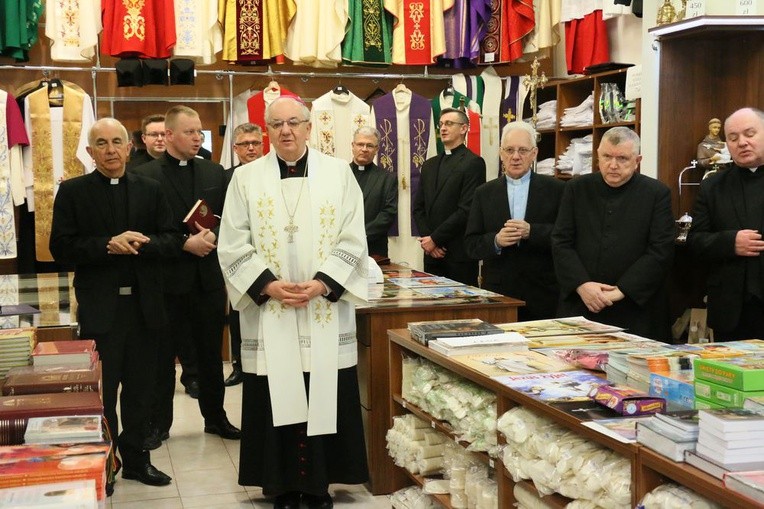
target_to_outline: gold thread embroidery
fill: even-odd
[[[396,148],[396,144],[392,139],[392,124],[389,119],[383,119],[382,124],[380,125],[382,137],[380,141],[380,146],[379,161],[380,165],[386,172],[394,172],[393,157],[395,157]]]
[[[238,0],[239,8],[238,30],[240,34],[240,46],[239,51],[241,56],[248,55],[252,55],[259,56],[262,52],[262,41],[261,37],[263,25],[259,7],[260,0]]]
[[[382,51],[382,31],[380,21],[380,11],[379,0],[363,0],[362,10],[363,12],[364,41],[363,39],[364,48],[367,49],[375,47]]]
[[[426,159],[426,153],[427,147],[424,138],[426,130],[426,126],[423,119],[416,119],[413,126],[415,134],[414,139],[414,153],[412,159],[413,169],[420,169]]]
[[[413,23],[413,29],[410,38],[410,48],[413,50],[424,50],[425,44],[425,36],[421,29],[421,21],[424,16],[424,2],[412,2],[410,5],[410,18]]]
[[[145,19],[142,13],[144,6],[144,0],[123,0],[122,3],[125,8],[126,12],[123,18],[123,35],[126,41],[134,37],[142,41],[145,39]]]

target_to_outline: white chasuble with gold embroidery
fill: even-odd
[[[315,67],[336,67],[341,61],[341,43],[344,37],[346,25],[349,19],[348,15],[347,0],[296,0],[297,9],[289,27],[284,52],[285,56],[294,62]]]
[[[208,65],[216,61],[215,55],[222,50],[222,29],[218,19],[218,0],[174,0],[175,23],[176,33],[176,42],[173,48],[173,56],[192,59],[198,64]]]
[[[349,162],[353,161],[352,156],[351,144],[353,135],[358,128],[370,125],[370,106],[352,93],[337,93],[331,91],[314,100],[311,107],[311,118],[312,126],[310,142],[311,146],[326,154],[341,158]]]
[[[309,149],[306,178],[281,179],[276,155],[273,151],[261,158],[237,169],[229,186],[218,239],[218,254],[232,305],[239,311],[242,336],[241,360],[244,371],[268,376],[274,422],[274,427],[308,421],[308,435],[336,433],[337,370],[355,365],[357,361],[355,305],[366,302],[368,287],[366,278],[367,256],[362,195],[347,162]],[[246,292],[267,269],[285,281],[302,282],[311,279],[320,271],[343,286],[345,291],[338,302],[333,303],[323,297],[313,298],[306,308],[287,307],[272,299],[258,306]],[[311,372],[310,394],[305,395],[302,372]]]
[[[98,36],[102,29],[101,12],[101,0],[57,0],[45,2],[45,34],[50,40],[50,56],[53,61],[68,62],[90,62],[95,55],[95,49],[98,42]]]
[[[0,89],[0,259],[8,259],[17,257],[15,226],[14,205],[12,189],[12,152],[17,152],[20,147],[10,147],[7,117],[8,93]]]

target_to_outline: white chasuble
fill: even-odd
[[[535,25],[533,31],[524,38],[524,58],[529,59],[534,56],[540,58],[551,58],[551,49],[561,41],[560,27],[562,6],[562,0],[534,0]]]
[[[66,62],[90,62],[95,55],[95,49],[98,42],[98,36],[102,29],[101,10],[101,0],[49,0],[45,6],[45,34],[50,40],[50,56],[53,61]]]
[[[222,50],[222,28],[217,18],[218,14],[218,0],[174,0],[175,25],[176,29],[176,42],[173,48],[173,56],[192,59],[197,64],[209,65],[216,61],[215,55]]]
[[[12,150],[18,151],[19,147],[11,147],[9,141],[9,132],[7,116],[8,93],[0,89],[0,259],[8,259],[17,257],[15,226],[14,205],[12,190]]]
[[[345,28],[349,20],[347,0],[296,0],[297,8],[288,30],[284,52],[285,56],[294,62],[315,67],[334,68],[342,61],[341,44],[345,34]]]
[[[312,126],[310,142],[312,147],[317,149],[326,154],[341,158],[349,162],[353,161],[351,144],[353,135],[358,128],[370,125],[370,106],[352,93],[337,93],[331,91],[316,99],[311,106],[311,118]]]
[[[362,194],[347,163],[314,150],[309,150],[306,178],[281,179],[275,152],[240,167],[233,176],[228,192],[221,222],[218,253],[232,306],[239,311],[242,335],[242,368],[249,373],[267,375],[275,427],[308,421],[308,435],[336,433],[337,370],[356,365],[357,351],[354,306],[366,302],[368,287],[366,276],[367,255]],[[312,299],[307,308],[291,308],[271,299],[259,306],[245,292],[267,269],[284,281],[301,282],[312,279],[318,271],[326,274],[344,287],[346,291],[335,304],[322,297]],[[302,372],[311,372],[310,394],[305,395]]]
[[[239,164],[239,160],[237,154],[232,150],[233,144],[233,139],[232,134],[235,128],[243,123],[249,122],[249,116],[247,106],[247,100],[258,92],[248,89],[235,96],[234,95],[232,106],[229,110],[225,133],[222,147],[220,163],[226,170]],[[265,125],[260,127],[265,129]]]

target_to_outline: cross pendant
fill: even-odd
[[[287,238],[288,243],[293,243],[294,241],[294,233],[298,232],[300,228],[296,225],[290,220],[290,223],[284,227],[284,231],[288,233],[288,240]]]

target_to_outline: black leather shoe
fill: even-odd
[[[300,509],[300,492],[287,492],[276,497],[274,501],[274,509]]]
[[[129,479],[136,480],[144,484],[154,486],[164,486],[170,484],[171,478],[149,463],[147,463],[135,469],[123,468],[122,477],[125,479]]]
[[[194,399],[198,399],[199,395],[199,386],[197,380],[193,380],[185,386],[185,391],[190,397]]]
[[[240,384],[243,380],[243,373],[240,364],[236,363],[232,363],[233,369],[231,374],[225,379],[224,384],[227,387],[234,386]]]
[[[328,493],[319,496],[303,493],[302,496],[303,501],[307,504],[310,509],[333,509],[333,501],[331,497]]]
[[[143,445],[144,450],[154,450],[159,448],[164,440],[167,440],[169,437],[169,431],[160,432],[158,429],[154,428],[150,430],[149,434],[146,438]]]
[[[241,431],[230,423],[225,417],[218,423],[213,424],[205,422],[204,433],[215,434],[225,439],[238,440],[241,438]]]

